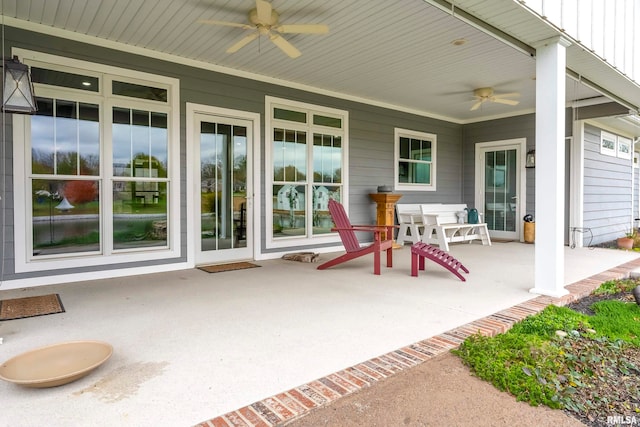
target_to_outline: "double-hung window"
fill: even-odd
[[[347,139],[348,113],[344,111],[268,97],[267,102],[267,112],[268,146],[266,159],[267,181],[267,193],[271,193],[271,197],[267,198],[267,223],[268,247],[281,247],[310,242],[319,242],[323,239],[335,240],[330,231],[333,225],[328,209],[329,199],[345,202],[346,190]]]
[[[18,119],[14,139],[16,143],[16,184],[25,190],[16,200],[16,237],[16,253],[16,272],[137,261],[176,256],[179,252],[179,198],[178,175],[179,141],[174,131],[177,127],[177,80],[45,55],[35,54],[36,59],[30,60],[38,110],[35,115]]]
[[[436,191],[436,151],[437,139],[436,135],[422,132],[401,129],[395,128],[395,189],[405,191]]]

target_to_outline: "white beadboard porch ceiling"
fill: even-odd
[[[335,94],[463,123],[532,112],[535,107],[535,61],[530,54],[516,49],[452,15],[444,1],[406,0],[391,2],[387,0],[271,0],[283,24],[323,23],[329,25],[330,31],[327,35],[283,35],[303,53],[297,60],[289,58],[263,36],[233,54],[224,51],[247,33],[239,28],[200,24],[197,20],[206,19],[247,23],[247,12],[256,5],[254,0],[2,0],[5,24],[83,41],[94,41],[134,52],[147,51],[150,55],[176,60],[183,58],[199,62],[203,66],[223,67],[229,72],[247,73],[284,84]],[[513,0],[482,1],[466,0],[455,3],[528,44],[558,34],[552,28],[526,11]],[[602,82],[602,71],[588,55],[569,51],[568,67],[620,96],[628,92],[628,85]],[[496,93],[519,92],[517,107],[486,102],[479,110],[471,111],[473,88],[494,87]],[[601,96],[599,92],[567,79],[566,102]],[[456,39],[467,40],[461,47],[451,44]]]

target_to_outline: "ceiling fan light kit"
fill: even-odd
[[[329,30],[328,26],[321,24],[297,24],[279,25],[279,15],[272,7],[271,3],[265,0],[256,0],[256,7],[248,12],[248,19],[251,24],[244,24],[231,22],[210,20],[201,20],[197,22],[206,24],[228,26],[240,28],[253,31],[229,47],[226,52],[233,54],[260,36],[265,36],[286,54],[291,58],[296,58],[300,56],[301,52],[280,34],[326,34]]]
[[[496,94],[493,88],[490,87],[476,88],[473,93],[473,97],[475,98],[476,102],[469,110],[474,111],[481,107],[483,103],[487,102],[491,102],[513,106],[518,105],[519,101],[511,99],[510,98],[519,96],[520,94],[515,92],[511,93]]]

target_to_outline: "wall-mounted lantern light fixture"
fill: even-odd
[[[32,82],[30,76],[29,67],[19,61],[17,55],[12,58],[3,60],[3,86],[2,111],[10,113],[29,114],[33,114],[37,111]]]
[[[535,150],[529,150],[526,155],[526,168],[534,168],[535,166]]]

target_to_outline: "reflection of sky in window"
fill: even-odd
[[[226,163],[227,158],[225,153],[227,149],[227,143],[229,136],[225,134],[221,134],[201,133],[200,144],[201,169],[207,166],[214,166],[227,167]],[[238,166],[241,160],[246,158],[247,146],[247,138],[243,136],[234,136],[233,139],[234,142],[233,147],[229,147],[232,151],[234,166]]]
[[[222,155],[223,146],[227,139],[227,135],[203,133],[201,135],[201,149],[200,147],[201,164],[217,164]]]
[[[323,181],[329,179],[329,182],[333,181],[337,170],[341,168],[341,148],[337,147],[326,147],[314,146],[314,155],[313,160],[314,168],[314,172],[322,175]]]
[[[234,146],[233,151],[234,159],[237,159],[236,160],[247,156],[247,139],[246,137],[234,136]]]
[[[99,123],[94,121],[70,119],[71,118],[55,118],[48,116],[36,116],[32,116],[31,125],[31,140],[32,150],[44,155],[50,155],[56,152],[62,154],[78,153],[80,157],[86,160],[93,158],[99,158],[100,149],[99,128]],[[97,174],[98,170],[91,173]]]
[[[167,151],[167,130],[163,128],[150,127],[144,126],[134,126],[126,124],[113,124],[112,132],[113,150],[113,162],[117,165],[126,165],[130,163],[132,158],[138,154],[142,153],[156,158],[162,164],[166,166],[168,158]]]
[[[31,127],[32,149],[45,153],[53,153],[54,149],[53,140],[53,117],[45,116],[36,116],[38,115],[32,117],[31,122]]]
[[[274,141],[274,163],[274,170],[281,169],[290,166],[295,167],[297,171],[303,174],[306,174],[306,165],[307,151],[306,144],[284,141]],[[293,176],[285,176],[286,181],[296,180],[297,178]]]

